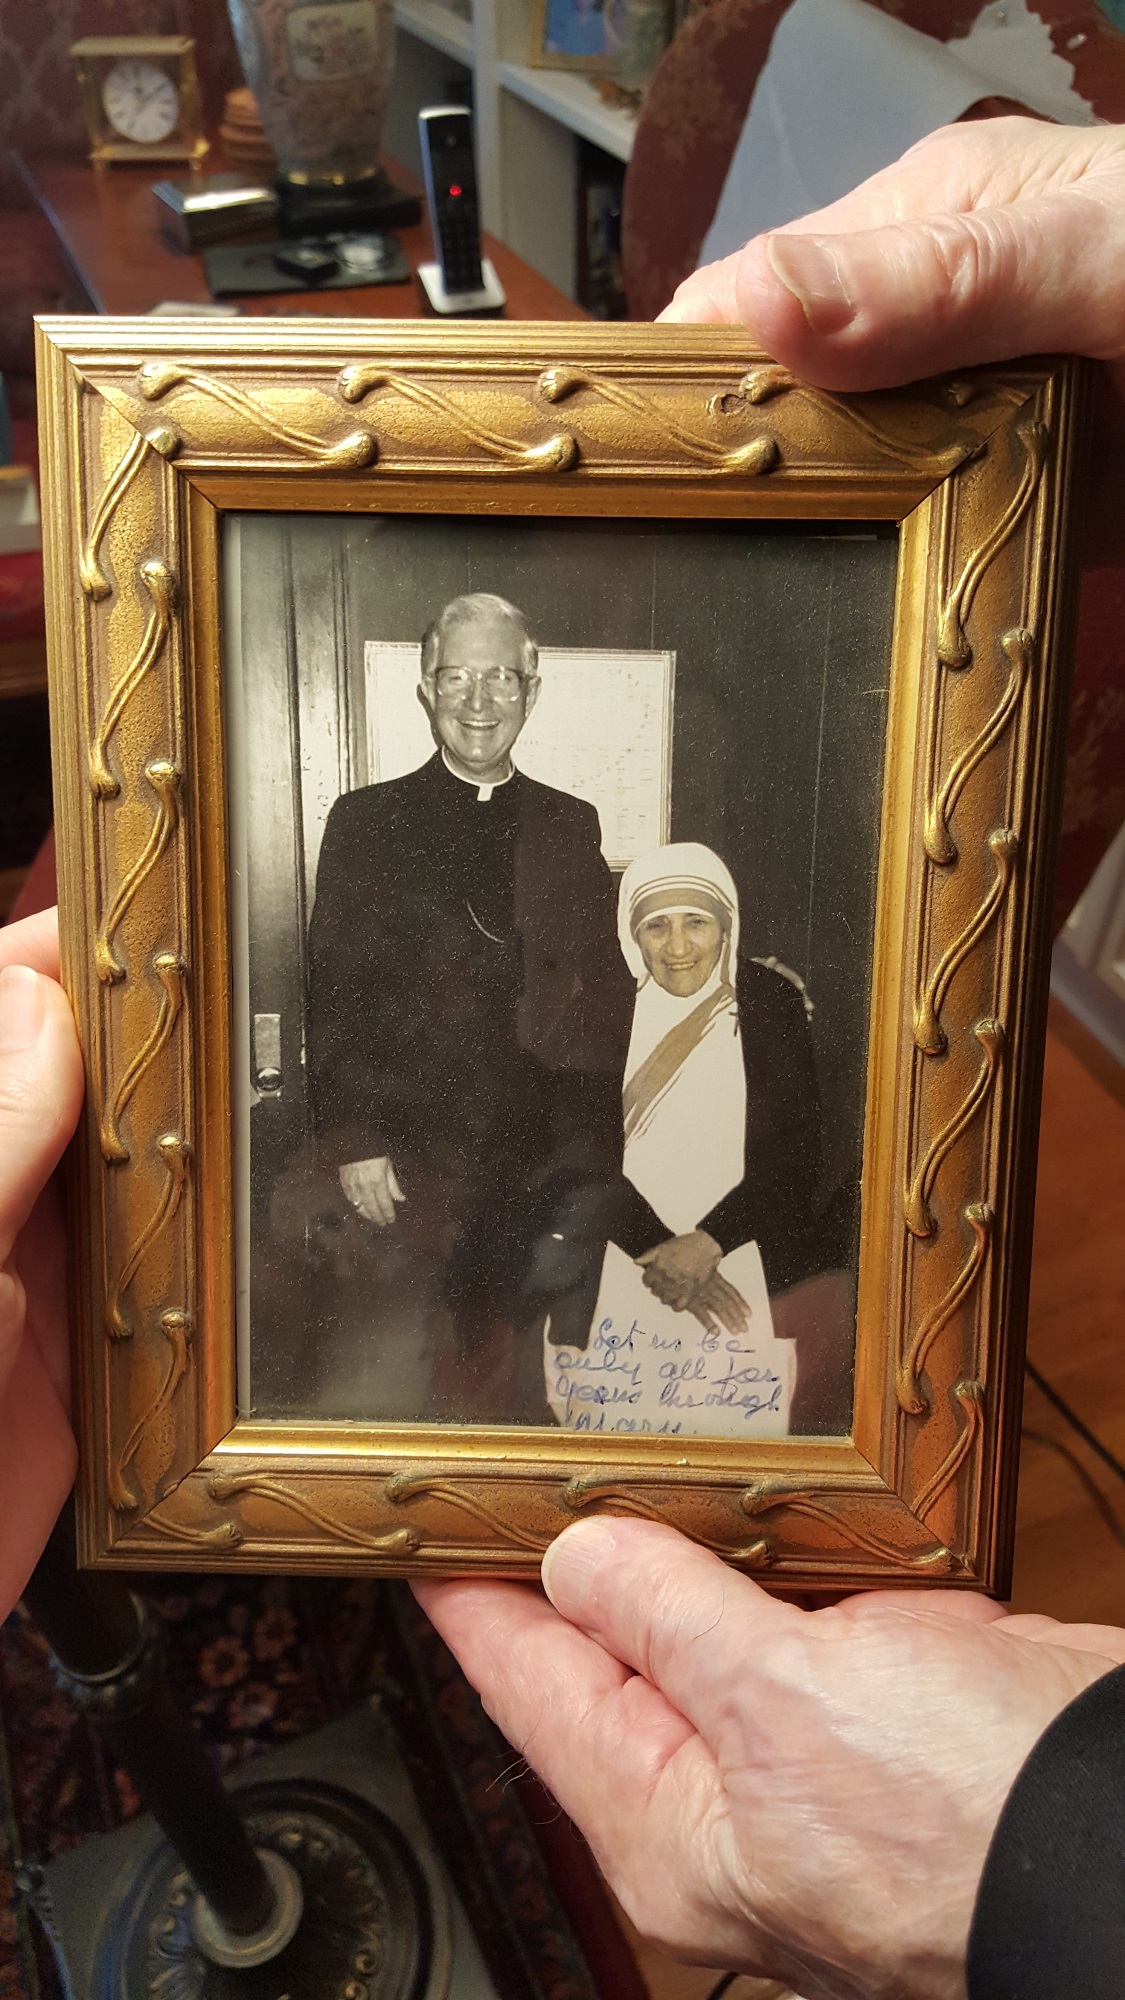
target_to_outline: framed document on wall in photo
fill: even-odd
[[[559,1528],[582,1512],[621,1509],[669,1521],[768,1582],[814,1590],[914,1581],[1003,1589],[1009,1556],[1068,608],[1068,542],[1082,375],[1072,364],[1031,361],[876,396],[829,397],[717,329],[273,323],[234,330],[59,319],[40,326],[64,970],[87,1050],[77,1374],[82,1554],[92,1564],[528,1575]]]

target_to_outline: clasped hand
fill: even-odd
[[[662,1302],[677,1311],[690,1311],[710,1333],[724,1328],[733,1333],[744,1333],[749,1329],[750,1315],[745,1299],[719,1272],[718,1267],[722,1254],[721,1246],[704,1230],[699,1229],[667,1239],[635,1260],[643,1269],[644,1283]]]

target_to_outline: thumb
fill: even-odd
[[[808,381],[830,389],[861,390],[890,386],[951,368],[1059,348],[1113,361],[1123,352],[1125,226],[1101,203],[1072,190],[1002,207],[934,214],[841,234],[783,230],[754,240],[724,266],[698,273],[668,311],[670,319],[738,319],[765,349]]]
[[[621,1663],[640,1674],[707,1737],[736,1680],[746,1678],[770,1641],[793,1631],[808,1615],[767,1595],[755,1583],[667,1525],[601,1514],[572,1524],[549,1546],[542,1563],[542,1586],[555,1609]]]
[[[0,970],[0,1266],[6,1265],[17,1237],[76,1125],[83,1094],[83,1069],[73,1018],[60,985],[25,965],[9,965]]]

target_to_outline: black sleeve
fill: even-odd
[[[1066,1708],[1041,1737],[1019,1773],[1003,1809],[985,1862],[969,1938],[967,1968],[968,2000],[1121,2000],[1125,1992],[1125,1669],[1107,1673]]]
[[[517,866],[516,917],[523,953],[523,986],[518,1023],[520,1042],[550,1070],[612,1077],[619,1098],[635,990],[618,943],[616,924],[616,889],[601,849],[598,815],[592,804],[555,793],[544,817],[532,823],[540,846],[537,866]],[[532,842],[531,826],[523,837]]]
[[[612,1239],[624,1253],[635,1259],[661,1242],[669,1240],[671,1233],[647,1201],[623,1175],[617,1175],[611,1188],[610,1231]]]
[[[356,1107],[355,1086],[359,1080],[355,1072],[356,1023],[363,1004],[354,907],[355,854],[352,833],[355,815],[344,797],[336,801],[329,813],[318,862],[314,902],[309,927],[308,1080],[314,1127],[322,1147],[339,1163],[351,1157],[367,1157],[364,1147],[355,1153],[349,1143]]]
[[[396,1117],[387,1082],[402,1066],[387,1058],[389,1036],[404,1004],[395,976],[399,954],[393,950],[373,871],[363,864],[369,852],[379,852],[379,842],[370,839],[370,812],[362,793],[341,796],[330,811],[318,863],[315,899],[309,930],[308,1076],[314,1127],[322,1155],[334,1165],[393,1152],[401,1143],[402,1118]]]
[[[822,1167],[820,1105],[810,1031],[802,993],[788,978],[770,968],[748,961],[739,968],[738,993],[742,1045],[747,1078],[747,1129],[744,1179],[699,1223],[728,1252],[753,1239],[759,1244],[769,1291],[784,1289],[820,1268],[816,1239],[816,1218]]]
[[[802,994],[785,976],[751,962],[738,969],[738,997],[743,1056],[748,1081],[744,1178],[697,1224],[719,1243],[725,1255],[750,1240],[758,1241],[769,1290],[778,1291],[821,1269],[815,1226],[821,1169],[820,1106],[809,1027]],[[613,1241],[634,1258],[671,1234],[641,1195],[624,1179],[616,1198]]]
[[[599,817],[594,807],[581,801],[581,837],[573,841],[571,853],[576,875],[572,908],[582,914],[573,955],[585,1066],[612,1075],[619,1104],[636,988],[622,955],[617,933],[617,889],[602,850]]]

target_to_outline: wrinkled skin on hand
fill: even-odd
[[[1043,1729],[1077,1694],[1125,1657],[1125,1632],[1006,1614],[990,1600],[950,1591],[873,1593],[810,1612],[779,1602],[668,1527],[602,1516],[568,1527],[543,1560],[545,1596],[525,1585],[471,1582],[416,1585],[416,1593],[510,1742],[527,1758],[586,1836],[614,1891],[644,1935],[678,1957],[786,1980],[807,2000],[964,2000],[963,1960],[977,1880],[999,1811],[1018,1769]]]
[[[862,390],[907,382],[945,369],[1051,350],[1078,352],[1109,364],[1120,390],[1125,385],[1125,127],[1063,128],[1024,118],[1002,118],[946,127],[923,139],[898,161],[831,206],[750,242],[741,250],[685,280],[661,318],[672,321],[744,323],[761,346],[804,378],[829,389]]]
[[[57,914],[52,910],[0,931],[0,1618],[7,1614],[22,1591],[75,1477],[76,1451],[69,1419],[69,1362],[66,1248],[58,1189],[51,1175],[78,1119],[83,1093],[82,1065],[73,1017],[58,981]]]
[[[502,1728],[587,1835],[609,1880],[641,1930],[677,1956],[787,1979],[806,2000],[963,2000],[966,1935],[985,1852],[1009,1786],[1040,1733],[1071,1699],[1125,1656],[1125,1632],[1008,1615],[988,1600],[952,1592],[874,1593],[809,1613],[781,1604],[663,1526],[601,1517],[569,1528],[544,1559],[546,1598],[526,1586],[466,1582],[418,1587],[418,1594]],[[664,320],[745,324],[759,345],[813,384],[845,391],[896,385],[942,370],[1060,348],[1101,360],[1125,389],[1125,129],[1065,129],[1020,117],[947,127],[832,207],[772,233],[684,282]]]

